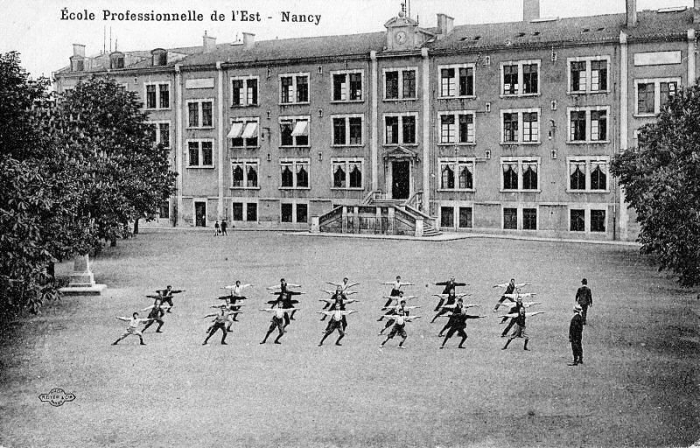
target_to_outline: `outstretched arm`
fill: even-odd
[[[130,320],[130,318],[124,317],[116,317],[117,319],[122,321],[129,322]]]
[[[153,305],[150,306],[143,309],[141,310],[143,311],[147,311],[153,308],[155,306]]]

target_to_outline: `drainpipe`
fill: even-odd
[[[378,118],[378,75],[377,56],[376,51],[370,51],[370,61],[371,83],[372,87],[370,92],[371,100],[371,108],[370,112],[371,120],[371,136],[370,140],[371,162],[371,190],[374,191],[378,190]]]
[[[422,158],[423,174],[423,185],[422,187],[424,198],[425,207],[424,212],[430,216],[431,212],[430,202],[431,198],[430,193],[430,65],[427,48],[421,48],[422,64],[422,101],[423,109],[422,118],[423,140],[423,154]]]
[[[224,130],[225,126],[223,112],[224,109],[223,104],[224,100],[223,89],[223,79],[224,75],[221,62],[217,62],[216,65],[218,81],[217,91],[217,98],[218,106],[217,111],[218,115],[217,119],[218,137],[218,194],[217,219],[221,219],[223,217],[224,209],[224,161],[225,151]]]
[[[629,101],[628,96],[628,55],[627,36],[623,31],[620,34],[620,127],[620,150],[623,151],[628,148],[628,105]],[[620,239],[625,240],[629,239],[629,231],[628,227],[629,217],[629,213],[625,203],[625,194],[623,188],[619,188],[619,217]]]
[[[183,145],[182,100],[182,76],[179,64],[175,64],[175,99],[174,103],[175,113],[176,144],[175,145],[176,170],[178,174],[176,181],[176,186],[177,190],[176,197],[176,226],[183,226],[183,199],[182,195],[183,181],[183,161],[184,149]]]

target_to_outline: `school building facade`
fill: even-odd
[[[533,235],[571,239],[633,240],[638,233],[633,214],[609,169],[611,158],[619,151],[636,146],[637,129],[654,120],[669,95],[698,78],[696,29],[700,26],[700,0],[693,7],[637,12],[635,0],[626,0],[626,13],[574,18],[541,18],[538,0],[525,0],[521,22],[455,26],[451,17],[438,13],[436,27],[424,28],[402,12],[385,23],[385,30],[376,33],[256,42],[252,33],[231,44],[219,44],[205,33],[202,46],[85,56],[85,46],[75,44],[69,67],[53,73],[58,93],[87,77],[108,75],[139,94],[154,126],[155,141],[172,149],[172,169],[179,173],[176,194],[161,209],[163,225],[210,226],[224,218],[239,228],[307,229],[313,224],[334,231],[413,231],[420,224],[422,235],[441,230]]]

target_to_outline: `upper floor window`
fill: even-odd
[[[575,143],[606,142],[608,139],[608,123],[609,107],[588,107],[584,108],[569,108],[569,143]]]
[[[385,144],[389,145],[394,144],[398,145],[403,144],[411,145],[416,144],[416,114],[406,114],[402,115],[385,115]]]
[[[332,168],[333,188],[338,189],[363,189],[363,171],[364,161],[361,159],[353,159],[345,160],[337,159],[332,161]]]
[[[440,168],[440,190],[474,190],[474,166],[475,164],[473,159],[461,159],[440,159],[438,163]]]
[[[188,168],[213,168],[213,141],[209,140],[192,140],[188,142]]]
[[[308,115],[303,117],[281,117],[279,121],[280,125],[280,129],[281,141],[280,146],[309,146],[309,125],[310,123]]]
[[[504,63],[501,64],[501,74],[502,96],[519,96],[536,95],[540,93],[540,78],[539,74],[540,66],[540,60],[534,61],[520,61]]]
[[[213,127],[213,100],[187,100],[188,110],[188,127],[193,128],[206,128]]]
[[[540,162],[539,159],[519,158],[505,158],[501,160],[502,174],[502,190],[527,191],[540,191],[538,174]]]
[[[309,74],[291,74],[289,75],[280,75],[280,104],[286,104],[309,103]]]
[[[231,120],[231,128],[227,136],[228,139],[231,139],[231,148],[257,148],[259,145],[259,118],[255,117],[239,117]]]
[[[569,73],[569,93],[588,93],[607,92],[609,84],[609,73],[610,57],[594,57],[572,58],[568,59]]]
[[[589,157],[571,158],[568,160],[569,174],[569,192],[604,192],[608,191],[608,172],[609,158],[605,157],[595,157]]]
[[[151,122],[151,135],[153,140],[155,144],[162,144],[166,148],[170,148],[170,122]]]
[[[119,52],[113,52],[110,56],[110,69],[121,69],[125,67],[125,57],[123,53]]]
[[[475,95],[474,90],[474,64],[463,64],[459,65],[438,66],[440,77],[440,98],[463,97],[471,97]]]
[[[280,162],[281,170],[281,188],[304,189],[309,188],[309,159],[298,159],[296,160],[284,160]]]
[[[146,91],[146,109],[166,109],[170,108],[170,98],[169,93],[170,85],[167,83],[150,83],[145,85]]]
[[[471,111],[460,111],[458,112],[440,112],[439,118],[440,120],[440,144],[471,144],[475,143],[475,113]]]
[[[649,79],[635,80],[636,106],[636,115],[645,116],[652,116],[658,114],[671,96],[676,94],[680,85],[680,78],[670,79]]]
[[[502,117],[502,144],[513,144],[524,143],[528,144],[540,142],[540,109],[524,109],[522,110],[507,110],[501,111]]]
[[[259,162],[257,159],[251,159],[247,160],[232,160],[232,169],[231,173],[232,177],[232,188],[258,188],[259,186],[258,182]]]
[[[258,105],[258,77],[236,77],[231,79],[231,105],[235,107],[253,106]]]
[[[332,116],[333,129],[332,141],[333,146],[359,146],[363,144],[362,136],[363,124],[363,117],[360,115],[351,115],[347,116]]]
[[[151,51],[152,57],[152,66],[163,66],[167,65],[167,50],[159,48],[160,49],[155,49]]]
[[[342,102],[363,101],[363,71],[345,71],[343,72],[332,72],[333,91],[332,92],[332,100],[338,102]]]
[[[402,69],[384,69],[385,95],[385,99],[414,99],[417,97],[416,92],[416,68],[406,68]]]

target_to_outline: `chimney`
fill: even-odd
[[[528,22],[539,19],[540,17],[540,5],[539,0],[523,0],[523,21]]]
[[[205,33],[203,37],[203,51],[206,53],[212,52],[216,47],[216,38],[214,37],[208,36],[206,30]]]
[[[254,39],[255,35],[256,34],[243,32],[242,34],[242,38],[243,48],[247,50],[247,49],[251,49],[254,45]]]
[[[626,0],[626,15],[627,19],[626,24],[627,28],[631,28],[636,27],[637,23],[637,17],[636,0]]]
[[[439,34],[439,38],[443,38],[452,32],[454,25],[454,18],[442,13],[437,13],[437,25]]]
[[[694,4],[693,23],[696,24],[700,23],[700,0],[694,0]]]
[[[85,57],[85,45],[81,44],[73,44],[73,56],[78,56]]]

